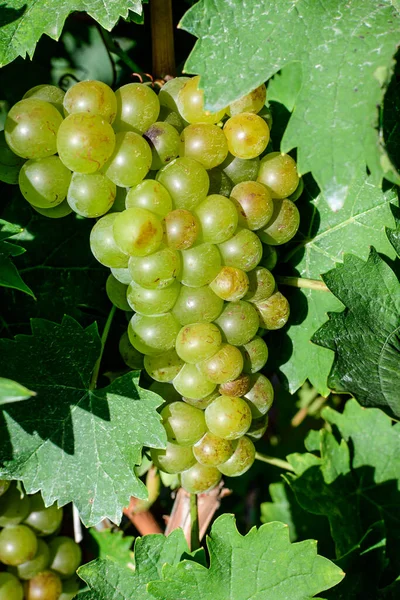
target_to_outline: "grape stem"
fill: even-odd
[[[319,280],[288,276],[276,276],[276,280],[278,284],[290,286],[300,288],[306,288],[320,291],[329,292],[330,290],[323,281]]]
[[[101,338],[101,347],[100,354],[95,364],[90,383],[89,388],[90,390],[94,390],[96,387],[99,374],[100,367],[105,345],[111,326],[116,310],[116,307],[113,305],[111,309],[107,318]]]
[[[200,547],[199,524],[198,507],[198,501],[197,494],[191,493],[190,496],[190,513],[191,527],[190,534],[191,550],[192,552],[196,550]]]
[[[111,34],[106,30],[103,27],[99,26],[99,29],[104,43],[108,51],[118,56],[126,65],[132,72],[138,71],[139,70],[138,66],[129,56],[119,45],[113,38]]]
[[[255,459],[272,465],[282,469],[294,472],[294,469],[288,462],[281,459],[265,455],[261,453],[257,452],[256,451]]]
[[[150,10],[152,38],[152,66],[154,78],[164,78],[168,75],[174,77],[176,72],[175,65],[174,38],[172,7],[172,0],[150,0]]]

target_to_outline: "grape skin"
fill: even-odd
[[[235,477],[243,475],[253,465],[255,458],[255,448],[253,442],[246,436],[244,436],[236,442],[236,447],[234,452],[228,460],[222,464],[218,466],[219,471],[226,476]]]
[[[221,478],[221,474],[217,468],[204,465],[197,462],[194,466],[180,474],[180,479],[182,487],[188,492],[198,494],[207,492],[216,486],[219,482]]]
[[[174,386],[181,396],[193,400],[200,400],[205,398],[214,392],[216,385],[205,378],[196,365],[189,364],[185,364],[173,381]]]
[[[219,396],[205,409],[205,417],[207,426],[210,432],[222,438],[230,440],[237,439],[243,436],[250,427],[252,418],[250,409],[246,401],[241,398],[224,396]]]
[[[66,116],[73,113],[87,112],[99,115],[104,118],[107,122],[112,123],[115,119],[117,108],[117,101],[114,93],[108,85],[100,81],[83,81],[77,83],[67,90],[63,99],[63,105]]]
[[[23,600],[24,595],[23,588],[20,582],[13,574],[4,572],[0,572],[0,600]]]
[[[269,127],[263,119],[257,115],[248,112],[238,114],[227,120],[223,128],[227,141],[229,152],[237,158],[246,159],[251,159],[257,157],[264,151],[268,144],[270,137]]]
[[[156,178],[169,192],[176,207],[191,210],[204,199],[207,195],[209,187],[209,178],[206,171],[203,166],[191,158],[184,157],[175,159],[158,171]]]
[[[22,167],[19,173],[19,184],[20,190],[25,199],[36,208],[48,209],[53,208],[60,204],[66,198],[71,179],[71,173],[55,155],[50,157],[28,160]]]
[[[186,403],[180,401],[171,403],[164,407],[160,413],[165,430],[169,441],[182,446],[191,446],[204,436],[206,432],[206,425],[204,412]]]

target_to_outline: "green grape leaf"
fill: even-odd
[[[298,147],[298,166],[301,173],[312,172],[332,210],[339,210],[349,197],[351,186],[366,163],[373,172],[375,182],[379,182],[387,168],[384,160],[382,165],[377,133],[378,115],[377,106],[381,104],[394,66],[393,58],[398,46],[399,7],[388,0],[383,0],[377,4],[374,0],[328,0],[322,3],[305,0],[263,0],[256,2],[249,0],[201,0],[186,13],[180,26],[199,38],[185,65],[185,72],[201,74],[207,108],[214,110],[223,107],[250,91],[292,62],[299,62],[303,72],[309,74],[304,82],[296,99],[295,108],[282,141],[281,150],[285,152]]]
[[[339,583],[345,574],[327,559],[317,555],[316,542],[311,540],[294,544],[290,544],[288,528],[285,524],[276,522],[263,525],[258,529],[254,528],[244,537],[237,532],[234,515],[224,514],[214,522],[207,543],[210,555],[210,568],[185,560],[175,567],[167,565],[163,570],[163,581],[150,583],[149,590],[159,600],[175,600],[180,597],[189,600],[246,600],[279,600],[289,598],[293,600],[302,600],[311,599],[314,595]]]
[[[6,378],[0,377],[0,405],[24,400],[36,395],[36,393],[28,389],[17,382]]]
[[[0,219],[0,286],[7,288],[11,288],[15,290],[24,292],[33,298],[35,297],[32,291],[22,279],[20,274],[10,257],[15,257],[24,253],[26,249],[16,244],[4,241],[14,236],[22,231],[21,227],[15,224]]]
[[[110,31],[120,17],[127,18],[130,10],[140,15],[142,11],[142,2],[138,0],[93,0],[61,0],[57,4],[57,10],[54,10],[54,0],[7,0],[2,6],[2,11],[0,25],[2,29],[2,34],[0,38],[0,67],[9,63],[19,56],[25,57],[27,54],[32,58],[37,42],[42,35],[46,34],[53,39],[57,40],[61,33],[66,18],[72,11],[85,11],[105,28]]]
[[[144,499],[148,496],[146,486],[136,477],[135,466],[141,462],[142,446],[165,447],[166,436],[156,409],[162,402],[159,396],[138,386],[138,372],[131,372],[115,380],[107,388],[91,389],[91,375],[100,353],[101,344],[95,323],[84,330],[72,317],[65,316],[61,325],[41,319],[31,319],[32,335],[18,335],[14,340],[0,339],[0,375],[18,381],[38,393],[28,404],[21,402],[5,405],[0,420],[0,476],[22,480],[28,494],[41,490],[47,506],[57,501],[60,506],[72,501],[77,507],[86,526],[94,525],[106,517],[117,523],[121,520],[123,506],[127,505],[131,495]]]
[[[130,550],[135,539],[131,536],[125,536],[122,530],[118,530],[114,531],[108,528],[101,530],[91,528],[89,532],[97,546],[98,559],[111,559],[121,565],[127,567],[133,563],[133,554]]]

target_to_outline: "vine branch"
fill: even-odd
[[[164,79],[166,75],[175,76],[176,72],[175,65],[174,38],[174,33],[172,9],[172,0],[150,0],[150,11],[152,38],[152,68],[154,77]]]
[[[305,278],[289,276],[276,276],[276,280],[278,284],[285,285],[293,287],[302,288],[306,288],[320,291],[329,292],[330,290],[323,281]]]
[[[199,522],[198,507],[198,499],[196,494],[192,493],[190,495],[190,546],[192,552],[196,550],[200,547]]]
[[[257,452],[256,453],[255,458],[260,461],[263,462],[267,463],[282,469],[294,472],[294,469],[288,462],[281,459],[265,455],[261,453]]]
[[[94,390],[96,387],[99,374],[100,367],[105,345],[111,326],[116,311],[116,307],[113,305],[111,309],[107,318],[101,338],[101,347],[100,354],[95,364],[92,375],[91,380],[89,387],[90,390]]]

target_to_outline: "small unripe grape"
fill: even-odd
[[[160,182],[169,192],[176,207],[191,210],[204,199],[207,195],[209,187],[209,179],[206,169],[196,161],[190,158],[184,157],[174,160],[165,166],[157,173],[156,180]]]
[[[227,120],[224,126],[223,130],[226,137],[229,151],[233,155],[242,159],[251,159],[257,157],[264,151],[268,144],[270,137],[269,127],[261,117],[252,113],[240,113]]]
[[[92,229],[90,236],[90,245],[92,253],[99,262],[105,266],[112,268],[124,268],[128,267],[129,255],[122,251],[116,244],[113,231],[113,227],[115,220],[120,213],[111,213],[100,218]]]
[[[135,207],[127,209],[121,213],[117,213],[113,226],[113,232],[116,244],[122,251],[131,256],[145,256],[153,253],[158,249],[162,241],[163,233],[161,223],[157,216],[145,209]]]
[[[119,351],[123,360],[127,366],[134,370],[141,370],[143,367],[143,354],[141,353],[133,347],[129,340],[128,332],[126,330],[121,337],[119,343]]]
[[[17,525],[25,519],[29,513],[31,504],[30,498],[26,495],[22,496],[15,484],[11,484],[7,491],[0,496],[0,527],[6,527],[12,525]]]
[[[157,382],[166,383],[170,383],[177,376],[184,364],[183,360],[178,355],[174,348],[156,356],[148,355],[144,357],[144,367],[149,376]]]
[[[160,169],[165,165],[169,163],[179,155],[180,141],[180,137],[176,129],[171,125],[167,123],[158,121],[150,126],[144,134],[144,137],[147,141],[152,153],[152,158],[151,169],[156,170]]]
[[[160,315],[168,312],[174,305],[178,297],[181,288],[180,283],[176,281],[167,287],[159,289],[150,289],[139,286],[136,282],[132,281],[129,286],[126,293],[126,299],[130,308],[136,312],[147,316]]]
[[[115,135],[115,147],[113,152],[105,166],[104,171],[108,178],[117,185],[123,187],[129,187],[138,185],[144,178],[147,174],[151,166],[152,160],[152,154],[150,146],[143,137],[134,132],[122,132]]]
[[[48,209],[59,205],[66,197],[71,179],[71,173],[55,155],[50,157],[28,160],[21,168],[19,175],[19,184],[20,190],[25,199],[35,207]]]
[[[55,538],[49,542],[50,556],[51,561],[49,568],[54,572],[62,579],[71,577],[76,571],[81,563],[82,557],[81,547],[71,538],[63,536]]]
[[[184,402],[180,401],[171,403],[164,407],[160,413],[163,425],[167,434],[168,440],[182,446],[190,446],[197,442],[207,431],[204,412]]]
[[[186,399],[200,400],[212,394],[215,389],[215,384],[207,380],[196,366],[191,364],[185,364],[173,381],[173,385],[180,395]]]
[[[246,229],[239,228],[233,237],[218,246],[224,265],[235,267],[247,272],[255,268],[261,259],[262,255],[262,244],[258,236],[253,232]]]
[[[196,463],[196,461],[191,447],[175,444],[168,441],[166,449],[151,449],[150,454],[153,462],[156,467],[169,474],[176,474],[188,469]]]
[[[78,578],[75,576],[62,582],[62,592],[58,600],[71,600],[75,599],[75,598],[78,593],[80,586]]]
[[[115,94],[117,101],[117,114],[113,125],[116,131],[132,131],[142,134],[156,121],[160,110],[160,104],[157,96],[153,90],[148,86],[140,83],[130,83],[119,88]]]
[[[261,417],[267,413],[272,405],[274,396],[274,390],[270,380],[260,373],[251,375],[251,387],[244,397],[248,402],[252,414],[252,418],[256,419]]]
[[[208,170],[220,165],[226,159],[228,152],[228,147],[226,138],[221,128],[211,124],[200,123],[190,125],[184,129],[181,135],[179,153],[181,157],[185,156],[196,160]]]
[[[254,113],[258,113],[263,107],[265,103],[266,99],[266,88],[265,84],[261,84],[260,86],[253,90],[249,93],[230,104],[227,113],[232,116],[245,112]]]
[[[223,344],[219,350],[214,355],[198,364],[198,368],[209,381],[218,384],[222,384],[237,378],[241,372],[243,367],[243,358],[239,349],[234,346],[227,344]]]
[[[255,458],[255,448],[253,442],[246,436],[245,436],[238,440],[235,450],[231,457],[224,463],[218,466],[219,471],[226,476],[233,477],[241,476],[247,471],[248,471],[254,462]]]
[[[177,209],[168,213],[165,217],[164,223],[165,235],[165,241],[170,248],[181,250],[187,249],[193,246],[198,236],[199,229],[197,221],[194,215],[189,211],[185,209]]]
[[[23,99],[30,98],[42,100],[48,102],[54,106],[58,110],[62,116],[64,116],[63,105],[63,101],[65,96],[65,92],[59,87],[47,84],[41,84],[34,87],[30,89],[24,94]]]
[[[293,193],[289,195],[288,200],[289,198],[292,202],[296,202],[299,199],[302,194],[304,190],[304,182],[302,176],[301,178],[300,176],[298,185],[296,189]]]
[[[271,193],[272,198],[276,198],[281,199],[286,198],[295,191],[299,183],[299,178],[296,163],[292,157],[286,154],[282,154],[279,152],[273,152],[268,154],[261,159],[259,171],[257,180],[267,186]]]
[[[0,480],[0,496],[1,496],[5,493],[6,493],[10,486],[10,481],[4,480]]]
[[[297,232],[300,222],[300,215],[296,206],[291,200],[285,199],[274,199],[274,212],[268,224],[257,232],[260,238],[265,244],[274,245],[281,245],[291,240]]]
[[[223,300],[216,295],[209,286],[204,286],[197,288],[190,288],[185,286],[181,286],[180,292],[177,300],[172,310],[172,313],[181,325],[185,325],[196,322],[212,322],[221,314],[223,307]]]
[[[74,173],[72,177],[68,192],[67,201],[71,208],[79,215],[90,218],[95,218],[104,215],[113,205],[116,195],[116,185],[102,173],[98,172],[96,173],[86,174]]]
[[[200,287],[209,284],[215,277],[219,271],[221,266],[221,257],[216,245],[205,243],[182,251],[182,261],[181,282],[188,287]]]
[[[187,123],[177,111],[172,110],[165,106],[161,105],[160,108],[160,112],[158,117],[158,121],[167,123],[175,128],[179,134],[181,133],[187,124]]]
[[[230,154],[229,153],[227,158],[221,166],[223,172],[227,175],[234,185],[244,182],[251,181],[255,181],[257,178],[259,168],[260,160],[258,157],[246,160],[235,157]]]
[[[176,102],[178,94],[183,87],[191,78],[182,76],[180,77],[175,77],[165,82],[160,91],[158,96],[159,100],[161,106],[165,106],[171,110],[178,112],[178,107]]]
[[[5,528],[0,532],[0,561],[7,565],[16,566],[31,560],[36,555],[38,543],[35,533],[28,527],[24,525],[13,525]]]
[[[252,420],[250,408],[245,400],[237,397],[219,396],[205,409],[205,418],[208,429],[214,434],[225,439],[231,440],[239,438],[245,434],[249,428]]]
[[[215,487],[219,482],[221,478],[221,474],[217,468],[197,463],[189,469],[180,474],[181,486],[188,492],[198,494],[204,493]]]
[[[268,269],[259,266],[248,273],[249,283],[249,288],[247,293],[244,300],[254,303],[265,300],[273,294],[276,286],[274,277]]]
[[[216,321],[216,323],[222,331],[228,343],[237,346],[245,344],[251,340],[255,335],[259,327],[259,320],[257,311],[252,304],[244,301],[229,302],[224,308],[221,314]]]
[[[270,246],[266,244],[263,244],[263,255],[259,265],[271,271],[274,269],[278,261],[278,254],[277,250],[274,246]]]
[[[256,336],[251,340],[242,346],[241,349],[244,359],[244,364],[243,368],[244,372],[250,374],[258,372],[266,364],[268,357],[268,348],[264,340],[260,336]]]
[[[210,182],[209,195],[217,194],[229,198],[231,191],[233,187],[233,183],[220,167],[215,167],[215,168],[208,170],[208,174]]]
[[[98,115],[102,117],[109,123],[113,123],[116,115],[117,107],[117,101],[113,90],[106,84],[100,81],[93,80],[78,82],[68,89],[63,100],[64,107],[66,116],[73,113],[79,113],[86,112]]]
[[[224,242],[232,237],[237,227],[238,221],[238,214],[235,206],[231,200],[219,194],[211,194],[196,207],[195,212],[201,226],[201,238],[203,242],[207,242],[217,244]]]
[[[24,595],[25,600],[59,600],[62,590],[62,584],[59,576],[51,571],[43,571],[30,580],[25,583],[24,587],[25,597]]]
[[[31,579],[41,572],[48,568],[50,561],[50,554],[48,546],[43,540],[39,539],[37,541],[38,544],[35,556],[30,560],[15,567],[10,568],[11,571],[22,580],[27,580]],[[1,600],[1,593],[0,595],[0,600]]]
[[[4,572],[0,572],[0,600],[23,600],[24,594],[22,585],[18,579],[13,574]]]
[[[30,496],[31,505],[30,512],[24,522],[26,524],[39,536],[47,536],[52,534],[57,531],[61,524],[63,516],[63,509],[54,504],[48,507],[45,506],[43,499],[40,493]]]
[[[274,330],[282,328],[287,323],[290,312],[290,306],[288,300],[279,292],[275,292],[270,298],[255,305],[259,314],[260,320],[260,326],[270,330]]]
[[[234,451],[234,444],[232,441],[221,438],[209,432],[207,432],[193,447],[193,453],[198,462],[203,465],[216,467],[228,460]]]
[[[130,305],[127,300],[127,294],[128,286],[120,282],[111,274],[107,277],[106,286],[106,292],[109,299],[114,306],[121,310],[126,311],[130,311],[131,309]]]
[[[196,76],[188,80],[179,92],[177,98],[177,105],[180,113],[184,119],[190,123],[207,123],[214,124],[219,122],[225,114],[225,108],[214,113],[204,109],[204,91],[199,88],[200,80],[200,76]]]
[[[250,387],[250,379],[249,375],[243,373],[233,380],[220,385],[219,390],[220,395],[232,396],[239,397],[243,396],[249,391]]]
[[[178,334],[176,341],[176,350],[181,359],[187,363],[194,364],[212,357],[219,349],[222,342],[221,333],[217,326],[211,323],[193,323],[182,327]]]
[[[176,338],[180,328],[179,324],[171,314],[171,313],[154,316],[146,316],[138,314],[134,315],[129,323],[128,332],[130,342],[135,348],[144,354],[156,355],[171,349],[174,347]]]
[[[111,268],[111,274],[121,283],[125,285],[129,285],[132,281],[132,278],[128,268]]]
[[[266,225],[271,219],[274,209],[274,204],[268,189],[263,185],[257,182],[252,181],[248,181],[236,185],[232,190],[230,198],[237,203],[239,222],[239,226],[246,227],[251,230],[257,230]]]
[[[210,403],[221,394],[216,390],[215,389],[211,394],[208,395],[203,398],[197,399],[192,398],[182,397],[182,400],[193,406],[202,410],[205,410]]]
[[[268,415],[265,415],[257,419],[253,419],[250,428],[245,435],[255,440],[261,439],[264,435],[267,429],[268,425]]]
[[[131,257],[129,261],[129,270],[133,280],[140,286],[151,289],[161,289],[173,285],[181,271],[181,261],[179,253],[172,248],[164,247],[148,256],[140,257]]]
[[[221,298],[227,301],[236,301],[241,299],[247,293],[249,285],[249,280],[247,274],[240,269],[233,267],[225,267],[227,266],[221,268],[218,274],[213,281],[209,284],[214,293]]]
[[[147,209],[162,218],[166,216],[172,209],[172,199],[167,189],[157,181],[151,179],[147,179],[130,189],[126,197],[126,208],[137,207]]]
[[[69,215],[73,212],[66,199],[64,201],[57,205],[51,208],[41,208],[31,205],[34,210],[38,213],[48,218],[62,218]]]

